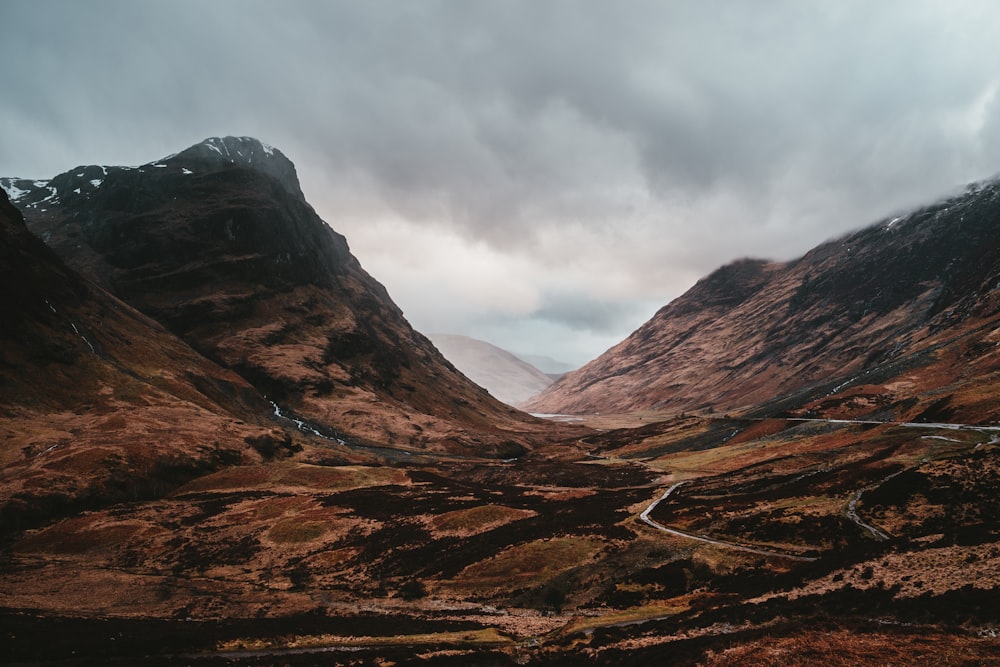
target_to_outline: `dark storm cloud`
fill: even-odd
[[[729,2],[684,3],[481,2],[261,3],[7,3],[2,55],[11,64],[5,114],[40,132],[54,128],[74,144],[79,122],[103,139],[134,138],[137,157],[157,135],[165,145],[192,126],[274,127],[270,141],[303,145],[335,175],[362,172],[385,199],[406,214],[447,221],[503,242],[510,234],[494,234],[500,222],[528,235],[542,222],[598,219],[611,214],[601,203],[601,183],[627,182],[635,168],[660,197],[690,199],[729,187],[766,198],[789,173],[807,174],[810,185],[866,197],[864,185],[888,172],[918,175],[928,160],[944,166],[953,179],[965,177],[963,153],[984,136],[960,137],[953,118],[975,103],[998,71],[995,49],[982,50],[996,35],[996,16],[975,16],[976,4],[960,4],[943,17],[924,3]],[[995,98],[985,115],[998,115]],[[584,196],[597,185],[596,201]]]
[[[412,266],[414,234],[462,242],[471,254],[516,259],[523,312],[573,331],[598,330],[651,300],[666,301],[719,264],[742,255],[789,258],[824,239],[1000,170],[1000,9],[993,1],[702,0],[686,2],[510,1],[331,2],[193,1],[7,2],[0,4],[0,52],[5,74],[0,104],[0,175],[46,177],[85,162],[140,164],[212,135],[249,134],[278,146],[296,162],[308,197],[394,293],[413,293],[403,308],[428,329],[437,329],[411,283],[428,270]],[[428,243],[427,262],[450,262]],[[544,294],[578,295],[555,303]]]

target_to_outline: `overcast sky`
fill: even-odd
[[[791,259],[824,240],[1000,172],[1000,4],[994,0],[796,0],[554,1],[400,0],[340,2],[0,0],[0,176],[47,178],[80,164],[141,164],[215,135],[252,135],[279,148],[296,163],[306,197],[389,292],[419,331],[468,334],[522,354],[541,354],[578,364],[597,356],[714,268],[742,256]]]

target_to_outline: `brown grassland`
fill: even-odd
[[[797,664],[993,664],[998,662],[996,587],[1000,574],[996,517],[1000,515],[1000,449],[996,431],[703,416],[655,421],[647,414],[637,428],[599,431],[539,448],[514,462],[423,458],[416,463],[318,464],[338,446],[296,433],[304,449],[290,458],[221,469],[179,486],[165,498],[125,503],[85,512],[14,536],[6,548],[0,580],[11,660],[69,660],[75,651],[110,659],[171,663],[196,655],[201,662],[312,664],[321,655],[336,661],[349,654],[354,664],[522,664],[642,664],[650,660],[709,665]],[[715,543],[661,531],[639,520],[639,514],[676,481],[686,482],[650,513],[656,523]],[[60,623],[69,628],[56,642],[41,638]]]

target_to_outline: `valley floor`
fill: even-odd
[[[948,425],[708,417],[631,417],[633,428],[604,430],[556,442],[509,462],[415,455],[381,462],[338,443],[298,434],[306,446],[289,459],[228,468],[196,478],[161,498],[115,504],[7,536],[0,569],[5,664],[352,664],[489,665],[650,664],[758,665],[763,664],[1000,664],[1000,608],[995,604],[1000,580],[1000,439],[994,429]]]

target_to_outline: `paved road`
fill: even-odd
[[[862,495],[866,492],[877,488],[889,480],[906,471],[905,468],[885,477],[877,482],[864,487],[858,490],[849,502],[845,513],[847,518],[863,529],[869,532],[877,541],[886,541],[892,538],[889,534],[874,526],[863,521],[857,513],[856,506]]]
[[[816,422],[836,424],[888,425],[910,428],[944,429],[955,430],[966,430],[1000,432],[1000,426],[990,426],[956,423],[927,423],[865,420],[843,419],[834,419],[791,417],[778,417],[769,419],[783,419],[787,421],[806,422]],[[769,418],[754,418],[754,421],[763,421]]]
[[[818,560],[814,557],[809,557],[774,551],[766,550],[714,539],[680,531],[664,526],[650,518],[650,514],[658,504],[666,499],[679,487],[686,482],[682,481],[676,483],[670,487],[657,499],[650,504],[640,515],[640,519],[647,524],[663,532],[680,537],[714,545],[764,556],[781,558],[791,560],[809,562]]]

